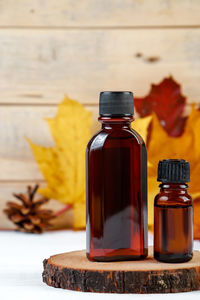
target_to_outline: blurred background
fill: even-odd
[[[0,229],[14,229],[15,225],[7,217],[3,212],[7,201],[12,198],[12,193],[24,192],[27,185],[38,183],[42,186],[46,184],[44,178],[39,169],[29,145],[25,137],[29,138],[35,143],[46,147],[55,145],[45,118],[53,118],[56,114],[58,105],[66,95],[70,98],[76,100],[92,113],[93,121],[91,135],[97,127],[98,105],[99,92],[105,90],[132,90],[135,96],[140,98],[148,94],[152,83],[157,84],[170,75],[181,85],[182,92],[187,98],[184,113],[188,113],[190,103],[200,103],[200,0],[84,0],[80,1],[68,0],[37,0],[33,1],[21,0],[0,0],[0,7],[0,182]],[[62,209],[63,205],[59,202],[52,199],[48,205],[56,210]],[[72,215],[68,209],[65,226],[70,226]],[[62,227],[63,219],[56,225]]]

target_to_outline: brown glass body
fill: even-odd
[[[191,259],[193,254],[193,214],[192,197],[188,194],[187,189],[187,184],[164,183],[160,185],[160,193],[155,197],[154,208],[154,257],[160,261],[172,263],[185,262]]]
[[[100,117],[99,119],[102,124],[102,130],[93,137],[88,144],[86,152],[86,161],[87,183],[86,181],[87,219],[86,224],[87,256],[89,260],[102,261],[131,260],[145,258],[148,250],[147,243],[147,176],[146,169],[147,163],[146,148],[141,136],[131,129],[130,124],[133,119],[129,117],[117,118]]]

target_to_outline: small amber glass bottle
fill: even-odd
[[[148,233],[147,220],[147,157],[145,144],[139,134],[130,127],[133,120],[133,94],[130,92],[102,92],[100,95],[100,115],[99,120],[102,124],[101,130],[91,138],[88,144],[86,152],[86,191],[87,217],[86,226],[87,256],[90,261],[113,261],[142,259],[146,257],[148,249],[147,244],[147,233]]]
[[[157,180],[162,182],[160,185],[160,193],[155,197],[154,208],[154,256],[157,260],[170,263],[186,262],[192,258],[193,254],[193,213],[192,198],[187,191],[188,185],[185,183],[190,181],[190,169],[189,162],[179,159],[160,160],[158,167],[158,178]]]

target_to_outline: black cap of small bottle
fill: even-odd
[[[158,168],[158,174],[157,181],[158,181],[165,183],[185,183],[190,181],[190,165],[188,161],[181,159],[164,159],[166,160],[159,161]]]
[[[106,91],[100,93],[99,106],[99,116],[115,117],[132,116],[134,112],[134,108],[133,93],[128,91]]]

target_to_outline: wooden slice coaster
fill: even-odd
[[[79,291],[88,292],[119,293],[166,293],[185,292],[189,291],[200,290],[200,251],[194,251],[194,255],[191,261],[184,263],[169,264],[157,262],[152,256],[152,247],[149,250],[149,256],[147,259],[140,261],[132,261],[110,262],[91,262],[86,258],[86,254],[84,250],[65,253],[52,256],[44,261],[43,281],[50,286],[54,287]]]

